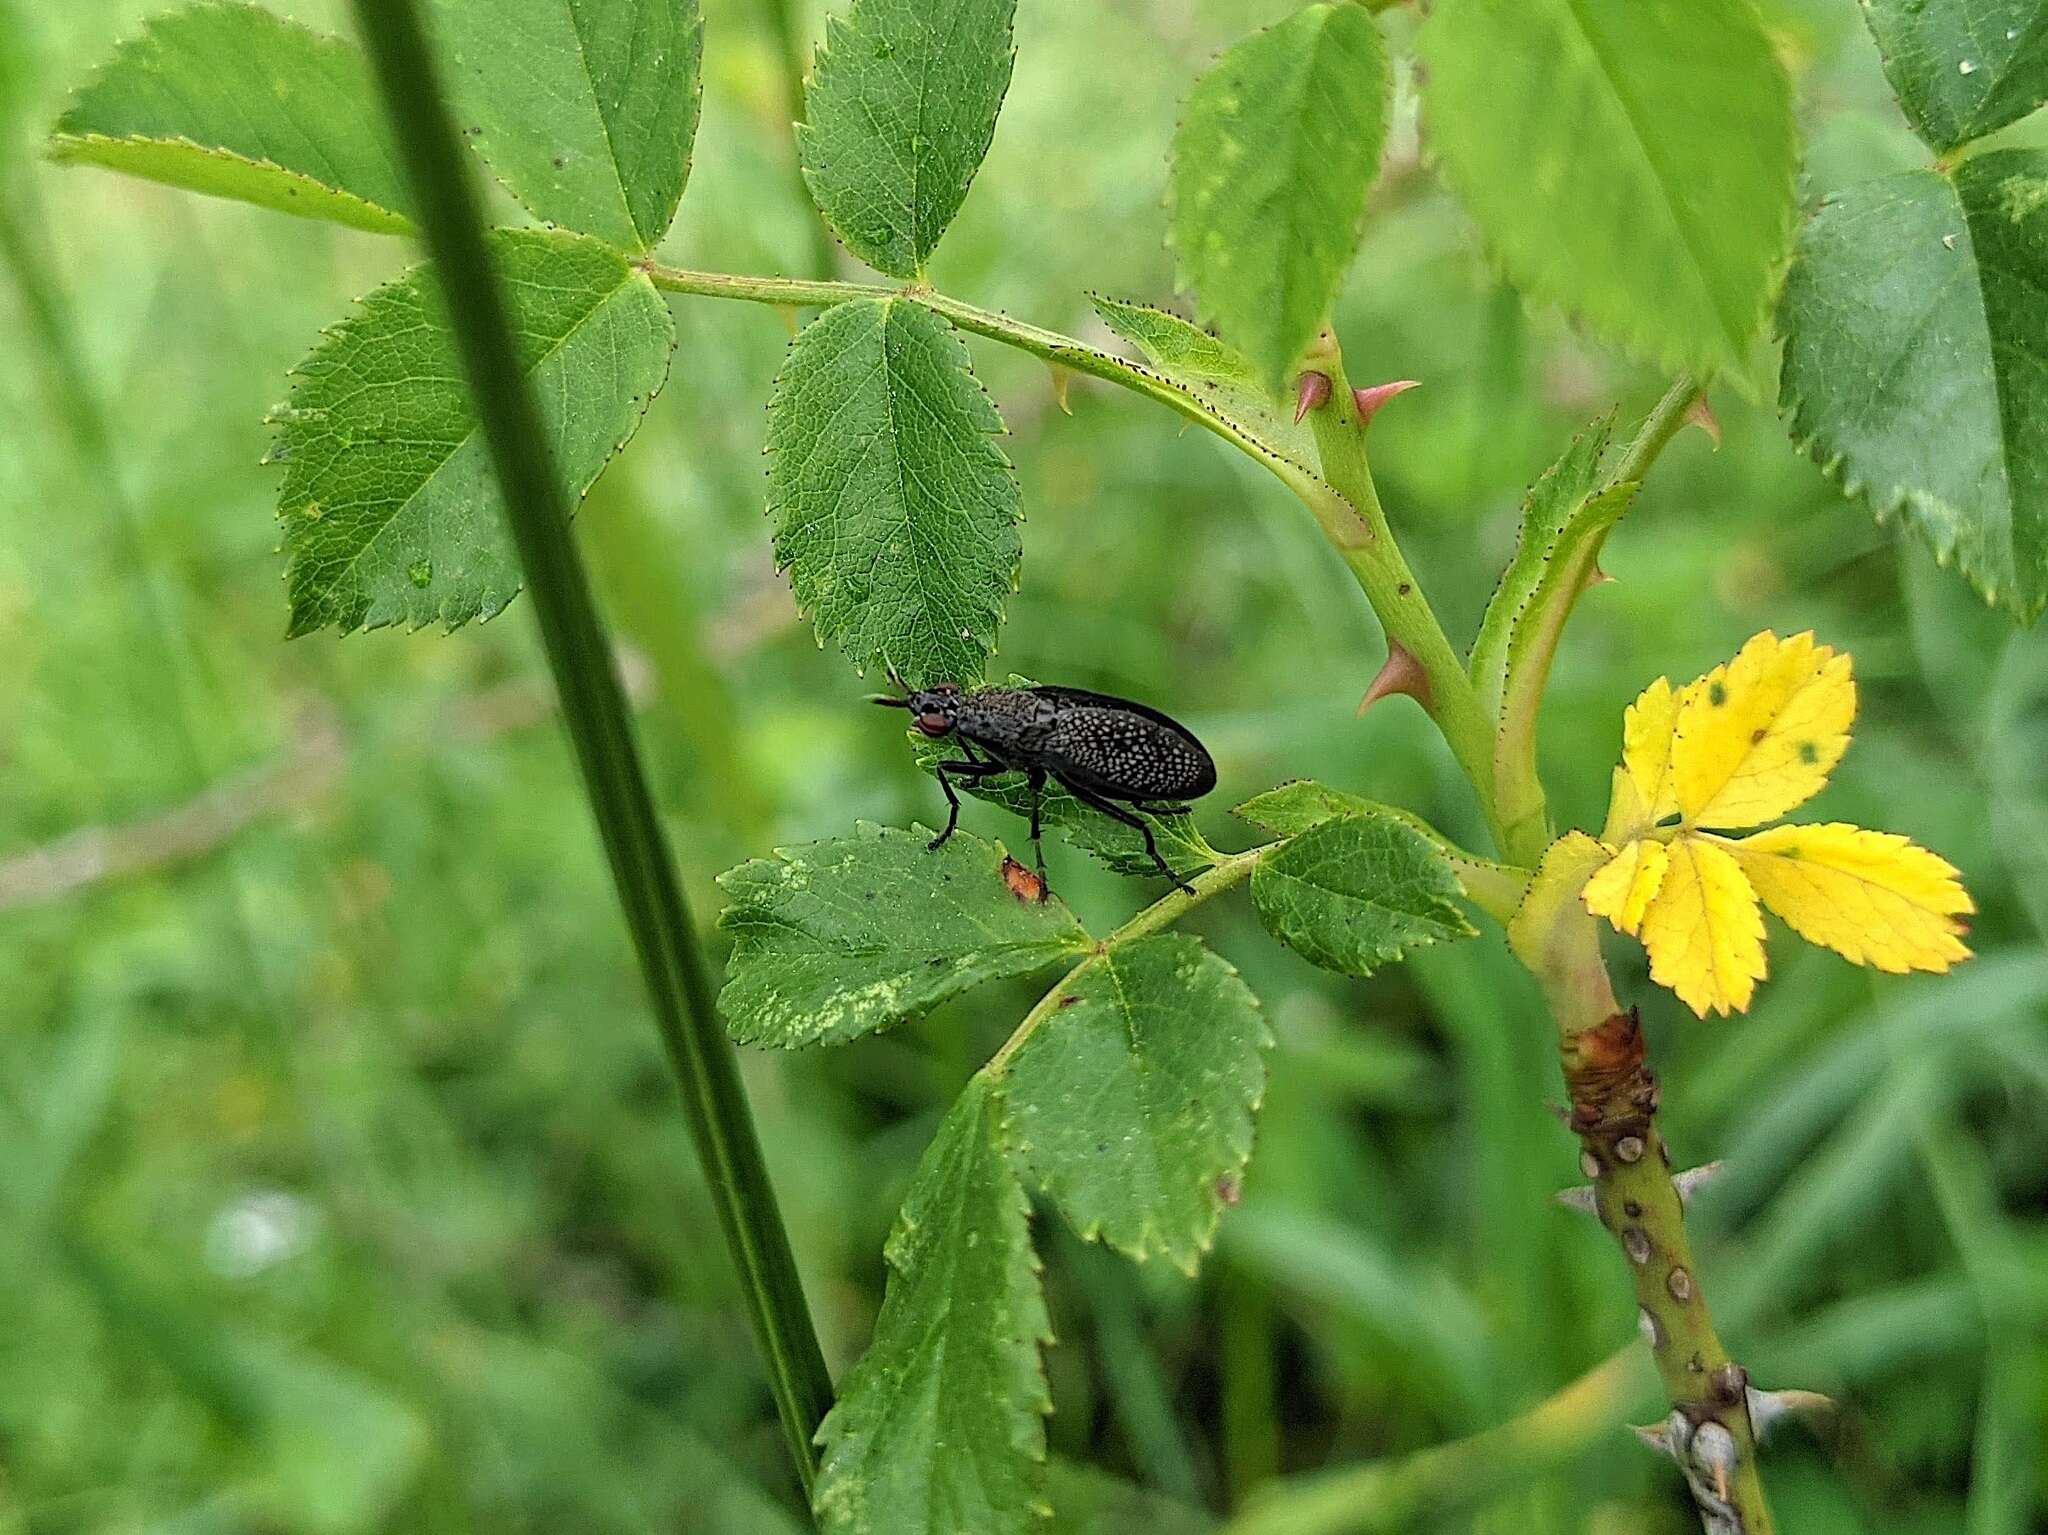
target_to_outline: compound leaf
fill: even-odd
[[[451,65],[450,80],[469,137],[510,191],[538,218],[636,252],[653,248],[672,220],[688,175],[701,98],[702,20],[695,0],[433,0],[438,36]]]
[[[828,19],[826,40],[817,55],[797,133],[803,176],[818,207],[850,250],[877,269],[904,280],[917,276],[964,199],[992,137],[1015,57],[1011,31],[1015,0],[855,0],[846,16]]]
[[[936,850],[927,849],[930,833],[860,824],[854,837],[810,843],[740,865],[718,879],[729,902],[718,924],[734,940],[728,978],[719,1000],[735,1040],[785,1047],[844,1042],[923,1014],[985,981],[1028,973],[1087,949],[1089,938],[1062,902],[1020,900],[1000,877],[1001,849],[961,831]]]
[[[952,1107],[919,1165],[884,1254],[891,1272],[874,1336],[818,1432],[824,1450],[814,1505],[823,1535],[1020,1535],[1041,1525],[1046,1509],[1044,1415],[1051,1410],[1039,1350],[1052,1337],[1029,1233],[1027,1200],[1006,1152],[1003,1099],[984,1075],[973,1080]]]
[[[1230,1183],[1240,1175],[1253,1147],[1253,1115],[1265,1091],[1262,1052],[1272,1041],[1255,999],[1232,967],[1192,936],[1168,934],[1121,945],[1079,969],[1056,1007],[1021,1045],[1009,1065],[1010,1145],[1026,1170],[1080,1232],[1140,1259],[1159,1253],[1190,1273],[1212,1240]]]
[[[1253,906],[1271,934],[1315,964],[1362,977],[1420,945],[1474,935],[1456,903],[1462,888],[1439,844],[1397,815],[1370,810],[1316,824],[1261,861],[1251,880]]]
[[[842,302],[816,319],[794,339],[769,401],[769,503],[777,564],[788,568],[798,605],[812,616],[820,640],[836,642],[859,667],[893,664],[913,681],[969,682],[980,677],[1020,564],[1020,498],[1011,465],[992,439],[1003,423],[969,369],[966,350],[944,320],[911,299],[891,298]]]
[[[1374,18],[1358,5],[1315,4],[1229,48],[1195,85],[1174,138],[1170,171],[1171,231],[1184,284],[1196,292],[1203,315],[1250,358],[1262,380],[1275,388],[1321,327],[1351,255],[1384,140],[1391,79]]]
[[[58,120],[49,149],[58,161],[93,164],[185,189],[386,234],[408,230],[411,203],[383,130],[383,118],[365,60],[354,46],[251,5],[215,2],[153,18],[118,48]]]
[[[1972,156],[1945,175],[1919,170],[1856,185],[1829,199],[1805,226],[1780,316],[1786,340],[1779,395],[1794,438],[1882,521],[1901,516],[1946,565],[1951,559],[1983,597],[2030,623],[2048,603],[2048,308],[2040,298],[2048,277],[2048,151],[2011,149]]]
[[[2048,0],[1863,0],[1862,11],[1883,58],[1885,71],[1902,106],[1920,136],[1937,152],[1945,152],[2034,112],[2048,97]]]
[[[1749,0],[1442,0],[1421,34],[1430,142],[1508,276],[1531,295],[1581,315],[1592,329],[1665,365],[1707,372],[1742,368],[1760,328],[1792,230],[1795,142],[1788,83]]]
[[[289,400],[272,414],[277,436],[270,458],[286,467],[279,498],[292,636],[332,624],[342,632],[397,623],[456,625],[500,612],[520,588],[519,568],[504,527],[500,499],[438,293],[423,266],[376,290],[297,367]],[[511,306],[520,358],[538,398],[554,467],[572,496],[581,496],[635,429],[666,376],[674,336],[665,304],[645,276],[597,241],[564,234],[507,230],[492,235],[492,253]]]

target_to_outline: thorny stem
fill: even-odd
[[[1286,843],[1281,840],[1225,857],[1192,879],[1188,889],[1176,888],[1110,933],[1043,996],[981,1070],[995,1079],[1005,1075],[1011,1057],[1064,1000],[1080,977],[1119,947],[1166,929],[1195,907],[1247,880],[1261,860]]]
[[[812,1435],[831,1401],[831,1386],[738,1072],[736,1055],[715,1013],[707,970],[645,774],[600,614],[574,542],[537,407],[514,352],[508,314],[486,247],[478,203],[414,0],[355,0],[355,10],[402,164],[420,205],[420,231],[441,281],[452,330],[489,451],[570,737],[662,1035],[684,1096],[687,1118],[729,1252],[737,1268],[794,1466],[808,1497],[817,1472]]]
[[[1707,1535],[1770,1535],[1774,1528],[1759,1476],[1756,1438],[1748,1407],[1748,1377],[1716,1335],[1692,1252],[1667,1148],[1657,1128],[1658,1086],[1647,1065],[1638,1018],[1616,1002],[1599,948],[1598,925],[1579,905],[1574,888],[1512,934],[1517,956],[1536,974],[1560,1031],[1560,1052],[1570,1104],[1569,1126],[1581,1141],[1581,1169],[1592,1185],[1598,1218],[1621,1247],[1637,1299],[1639,1328],[1655,1360],[1673,1411],[1656,1434],[1683,1472]]]
[[[1378,616],[1390,645],[1399,645],[1421,668],[1428,684],[1428,710],[1476,792],[1498,847],[1510,858],[1495,812],[1492,764],[1492,730],[1465,667],[1400,550],[1379,499],[1365,446],[1365,432],[1334,335],[1326,330],[1311,351],[1308,365],[1330,377],[1328,405],[1309,413],[1325,476],[1360,516],[1370,536],[1338,547]]]

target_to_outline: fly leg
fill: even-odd
[[[1185,893],[1194,894],[1193,887],[1181,880],[1167,864],[1158,851],[1150,825],[1135,813],[1061,776],[1058,781],[1080,802],[1140,832],[1147,852],[1162,875]]]
[[[1041,833],[1042,792],[1047,775],[1044,769],[1034,767],[1028,770],[1027,784],[1030,795],[1030,837],[1033,847],[1037,873],[1043,883],[1046,876]]]
[[[937,850],[955,831],[961,808],[961,803],[951,781],[951,774],[966,779],[979,779],[997,775],[1007,770],[999,764],[971,759],[948,761],[935,764],[934,771],[949,804],[949,814],[945,828],[927,845],[930,850]]]

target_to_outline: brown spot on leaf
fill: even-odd
[[[1005,884],[1015,898],[1021,902],[1045,903],[1049,896],[1049,889],[1044,879],[1032,870],[1026,868],[1013,858],[1005,856],[1000,869]]]

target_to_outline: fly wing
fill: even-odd
[[[1069,778],[1105,797],[1127,801],[1172,800],[1199,797],[1216,786],[1213,759],[1190,732],[1166,716],[1124,700],[1067,689],[1042,691],[1064,694],[1043,748],[1043,764],[1057,776]]]

